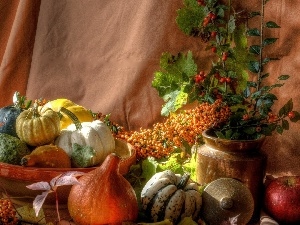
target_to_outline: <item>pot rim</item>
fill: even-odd
[[[217,149],[221,151],[232,152],[241,152],[257,150],[261,147],[264,141],[266,136],[264,135],[257,139],[251,140],[231,140],[219,138],[213,134],[213,129],[207,129],[202,132],[202,134],[204,141],[206,145]]]

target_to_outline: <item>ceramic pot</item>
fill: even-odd
[[[219,178],[233,178],[243,182],[249,189],[253,197],[254,203],[254,212],[251,221],[255,222],[259,220],[262,203],[261,200],[263,196],[263,182],[265,175],[267,156],[261,153],[260,149],[266,137],[254,140],[230,140],[217,138],[214,134],[212,130],[207,130],[203,132],[204,145],[199,146],[197,149],[197,182],[201,184],[207,184]]]

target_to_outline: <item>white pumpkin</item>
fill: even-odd
[[[55,139],[55,144],[65,150],[67,154],[71,157],[72,163],[74,167],[85,167],[94,166],[99,164],[103,162],[107,155],[113,152],[115,148],[115,141],[112,133],[109,128],[106,124],[99,120],[94,120],[96,121],[90,122],[77,123],[69,125],[66,129],[61,130],[60,135]]]

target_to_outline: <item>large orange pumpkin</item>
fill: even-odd
[[[79,178],[80,184],[73,185],[70,192],[68,200],[68,210],[75,223],[79,225],[95,225],[108,224],[121,225],[123,221],[136,221],[138,214],[138,202],[134,190],[130,184],[119,172],[119,165],[121,158],[112,152],[111,154],[107,156],[101,166]]]

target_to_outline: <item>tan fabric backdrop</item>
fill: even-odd
[[[160,113],[162,101],[158,96],[156,90],[151,87],[153,72],[159,68],[159,58],[162,52],[167,51],[174,53],[181,51],[193,50],[204,68],[207,63],[206,56],[210,53],[205,52],[201,43],[195,42],[195,38],[187,38],[175,25],[176,10],[182,6],[182,0],[51,0],[42,0],[39,8],[39,1],[11,1],[7,0],[0,3],[1,17],[0,54],[2,61],[0,71],[1,105],[8,103],[14,90],[25,91],[29,99],[41,98],[52,99],[63,97],[68,98],[97,112],[111,113],[112,119],[130,130],[149,127],[154,123],[162,120]],[[279,93],[282,103],[287,101],[291,96],[294,100],[294,106],[300,111],[298,84],[300,80],[298,75],[300,42],[299,30],[300,24],[299,15],[300,1],[275,0],[268,2],[267,11],[267,18],[277,22],[282,28],[274,31],[273,35],[279,37],[279,41],[269,50],[271,56],[276,54],[283,58],[269,69],[273,81],[279,74],[289,74],[293,76]],[[268,172],[275,175],[286,174],[299,174],[300,168],[300,155],[298,131],[300,127],[300,123],[292,126],[283,136],[277,135],[268,138],[264,146],[264,151],[269,155]],[[249,0],[247,1],[235,1],[243,7],[251,7],[255,10],[260,10],[259,0]],[[26,30],[16,35],[15,31],[21,26],[26,26]],[[26,20],[21,20],[22,14],[21,8],[27,12]],[[30,50],[33,46],[33,52],[32,59]],[[25,48],[26,54],[21,50]]]

